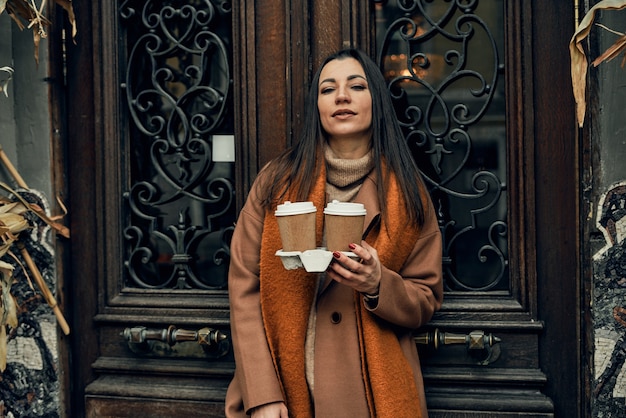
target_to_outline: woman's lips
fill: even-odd
[[[339,117],[339,118],[343,117],[347,117],[352,116],[357,114],[355,112],[348,109],[341,109],[336,111],[330,116],[335,117]]]

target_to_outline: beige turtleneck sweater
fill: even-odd
[[[340,158],[332,151],[330,147],[325,147],[325,158],[327,166],[327,174],[326,191],[329,201],[336,200],[344,202],[349,202],[356,196],[364,180],[374,167],[374,163],[373,154],[371,150],[364,156],[358,159],[344,159]],[[314,378],[314,350],[316,315],[316,298],[314,298],[309,317],[306,340],[305,341],[306,376],[311,396],[313,396]],[[318,288],[324,281],[325,273],[318,274]]]
[[[325,158],[327,166],[327,178],[326,191],[331,202],[334,199],[345,202],[351,201],[357,194],[364,180],[374,167],[373,154],[371,150],[363,157],[356,159],[344,159],[340,158],[334,153],[330,147],[325,147]]]

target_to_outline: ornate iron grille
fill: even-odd
[[[229,257],[229,244],[235,218],[232,151],[226,151],[227,158],[216,155],[225,153],[217,149],[225,138],[227,150],[233,145],[233,108],[231,96],[231,28],[231,2],[222,0],[148,1],[128,1],[121,2],[119,10],[123,41],[120,45],[122,72],[125,78],[122,86],[129,123],[125,148],[129,175],[126,179],[124,244],[125,286],[133,288],[168,289],[220,289],[225,287]]]
[[[503,49],[504,29],[504,0],[380,0],[376,2],[378,62],[388,81],[398,117],[417,162],[428,185],[437,210],[444,242],[444,272],[446,289],[450,291],[509,290],[506,189],[506,144],[504,90],[504,66],[499,53]]]

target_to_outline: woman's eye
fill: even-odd
[[[334,89],[330,87],[326,87],[326,88],[321,89],[321,94],[326,94],[331,93]]]
[[[366,89],[366,87],[362,85],[356,85],[352,86],[352,89],[356,90],[361,91]]]

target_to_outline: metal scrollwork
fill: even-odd
[[[130,176],[126,181],[128,188],[124,195],[127,205],[125,230],[127,286],[145,288],[216,289],[225,287],[229,253],[229,243],[234,221],[234,174],[232,162],[216,162],[213,153],[212,135],[233,133],[231,91],[232,87],[230,47],[231,27],[231,3],[227,1],[135,1],[129,0],[121,3],[119,11],[125,41],[120,47],[125,76],[121,86],[125,93],[129,127],[126,165],[130,168]]]
[[[444,267],[446,287],[450,290],[469,291],[508,290],[508,257],[506,211],[506,137],[504,121],[504,89],[501,81],[504,67],[498,51],[503,41],[503,5],[502,1],[440,0],[389,0],[375,2],[378,26],[378,62],[386,77],[399,121],[429,188],[438,211],[444,242]]]

